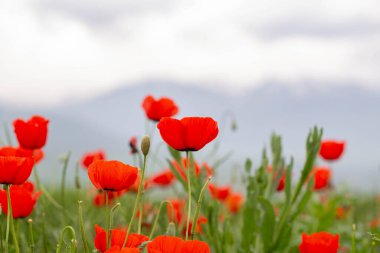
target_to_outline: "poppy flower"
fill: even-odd
[[[42,149],[37,149],[33,150],[25,149],[20,147],[18,148],[17,149],[17,154],[22,157],[33,157],[34,159],[35,164],[39,163],[44,157],[45,155]]]
[[[211,196],[216,199],[222,201],[226,200],[229,197],[231,190],[229,186],[221,187],[216,186],[213,184],[209,184],[208,186]]]
[[[313,169],[312,173],[314,173],[314,189],[317,190],[321,190],[329,186],[332,174],[331,170],[329,168],[325,167],[317,167]]]
[[[169,170],[166,170],[164,171],[152,176],[150,179],[151,183],[156,185],[163,186],[167,186],[171,185],[175,178],[173,172]]]
[[[339,244],[339,235],[333,235],[326,232],[318,232],[320,233],[315,233],[310,235],[303,233],[302,236],[302,242],[299,247],[300,253],[336,253],[338,252]]]
[[[106,193],[104,192],[99,192],[94,196],[93,200],[93,204],[97,207],[104,206],[106,205]],[[112,203],[114,199],[119,197],[125,192],[123,191],[111,191],[109,192],[108,193],[108,199],[109,203]]]
[[[130,152],[131,154],[135,154],[138,153],[137,142],[137,138],[135,137],[131,137],[130,142],[129,140]]]
[[[32,116],[29,120],[25,121],[21,119],[16,119],[13,123],[15,133],[20,146],[25,149],[40,149],[46,144],[49,120],[46,119],[40,116]]]
[[[147,118],[153,121],[160,121],[161,118],[166,117],[171,117],[177,114],[178,112],[178,107],[174,102],[172,99],[166,97],[162,97],[156,100],[154,97],[149,95],[143,100],[142,106],[145,112]]]
[[[138,172],[138,169],[129,165],[124,164],[118,161],[97,160],[91,164],[88,168],[88,175],[92,183],[96,188],[100,190],[119,191],[127,189],[133,185],[136,180]]]
[[[136,180],[134,184],[129,188],[129,191],[137,193],[138,191],[138,190],[140,183],[140,176],[138,175]],[[149,189],[150,187],[151,189],[151,184],[150,180],[145,178],[144,181],[143,186],[145,191]]]
[[[24,183],[29,177],[32,171],[34,164],[34,157],[21,157],[16,148],[6,147],[2,147],[4,148],[0,148],[0,184],[11,184],[18,185]]]
[[[106,243],[106,231],[101,227],[97,225],[95,225],[95,229],[96,235],[94,241],[95,246],[97,250],[101,252],[105,252],[107,250]],[[122,247],[123,246],[126,235],[126,230],[120,229],[113,229],[111,233],[111,247],[118,246],[118,247]],[[136,248],[142,243],[149,240],[147,239],[150,239],[146,236],[141,234],[129,234],[128,237],[125,247],[130,248]]]
[[[285,186],[286,177],[286,173],[284,169],[281,176],[281,178],[279,180],[278,184],[276,188],[276,191],[280,191],[279,192],[284,190]],[[269,165],[267,168],[267,171],[270,173],[272,173],[273,167]],[[277,176],[277,173],[274,173],[273,178],[273,180],[275,180]]]
[[[239,211],[243,204],[243,198],[241,194],[239,193],[231,193],[229,197],[227,199],[225,203],[227,208],[228,208],[231,213],[235,214]]]
[[[166,143],[174,149],[180,151],[197,151],[201,149],[206,145],[217,137],[218,133],[218,126],[216,121],[209,117],[186,117],[180,120],[169,118],[162,118],[157,126],[160,132],[161,136]]]
[[[41,193],[39,192],[34,192],[34,185],[28,181],[23,184],[19,185],[12,185],[10,188],[10,193],[12,210],[12,214],[13,218],[25,218],[29,216],[32,212],[37,201]],[[3,214],[8,214],[8,209],[7,194],[5,190],[0,190],[0,202]]]
[[[148,253],[210,253],[210,249],[208,245],[204,242],[196,240],[185,241],[180,238],[173,236],[157,236],[154,240],[147,244],[147,249]]]
[[[183,179],[185,181],[187,181],[186,169],[187,167],[187,160],[186,158],[182,158],[182,164],[180,164],[175,160],[174,160],[171,162],[173,166],[179,174]],[[203,171],[199,165],[196,161],[193,161],[192,167],[193,165],[194,171],[196,176],[199,176]],[[207,163],[203,163],[202,165],[202,169],[204,168],[207,176],[212,176],[212,169]]]
[[[345,146],[345,142],[343,141],[329,140],[325,140],[321,142],[320,152],[319,150],[319,152],[320,156],[326,160],[336,160],[340,158],[343,153]]]
[[[172,199],[171,201],[170,199],[171,205],[167,205],[167,210],[168,216],[170,221],[179,224],[183,221],[185,215],[184,214],[184,209],[186,205],[186,202],[182,199]]]
[[[203,217],[199,217],[197,221],[197,224],[195,229],[196,233],[200,234],[204,233],[203,232],[202,224],[206,224],[208,221],[206,217],[202,216]],[[191,234],[192,226],[193,226],[193,222],[190,222],[188,232],[188,234]],[[184,228],[181,235],[186,236],[186,228]]]
[[[97,150],[99,151],[89,152],[85,154],[84,154],[81,160],[82,166],[87,169],[94,161],[99,160],[105,160],[106,158],[105,152],[102,150]]]
[[[120,249],[120,247],[119,246],[116,246],[112,247],[104,253],[139,253],[140,251],[140,249],[136,248],[126,248]]]

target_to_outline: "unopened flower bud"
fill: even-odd
[[[141,143],[141,150],[144,156],[147,156],[148,152],[149,154],[150,144],[150,137],[146,135],[146,136],[143,137]]]

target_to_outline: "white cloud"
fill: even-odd
[[[94,95],[124,83],[134,83],[147,79],[162,78],[180,82],[204,84],[217,86],[222,85],[233,90],[260,85],[269,80],[275,80],[286,85],[299,87],[307,79],[319,85],[344,84],[348,82],[371,88],[379,88],[378,56],[380,52],[380,18],[378,14],[380,4],[377,0],[349,1],[334,0],[313,2],[301,0],[276,1],[226,0],[205,0],[184,1],[160,0],[150,1],[112,0],[104,1],[96,0],[70,1],[36,0],[30,1],[15,0],[0,2],[0,101],[22,104],[30,103],[53,104],[72,96],[80,98]]]

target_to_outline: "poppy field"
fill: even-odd
[[[0,252],[11,253],[89,252],[112,253],[233,253],[369,253],[380,252],[380,198],[373,194],[361,194],[340,189],[332,184],[334,166],[345,154],[346,140],[324,139],[322,128],[314,126],[305,138],[305,155],[302,168],[295,168],[293,157],[284,157],[281,136],[276,134],[268,137],[268,145],[263,150],[261,160],[253,163],[249,157],[241,164],[241,177],[226,184],[218,182],[215,175],[223,173],[218,167],[227,161],[218,153],[208,160],[200,160],[199,155],[207,147],[221,141],[218,120],[210,117],[193,117],[176,118],[180,105],[172,98],[165,97],[155,98],[149,94],[136,109],[145,112],[147,123],[153,131],[136,133],[137,138],[129,136],[129,153],[132,163],[109,159],[107,152],[96,147],[81,155],[81,160],[72,162],[70,153],[62,157],[62,172],[55,175],[62,181],[60,185],[48,187],[40,177],[45,169],[38,164],[45,157],[44,148],[49,139],[49,120],[42,115],[34,115],[27,119],[15,119],[0,146],[0,202],[1,206],[0,225]],[[75,178],[67,178],[67,170],[76,170]],[[10,138],[17,139],[17,145],[10,146]],[[160,145],[166,152],[157,152]],[[79,176],[80,172],[86,174],[85,178]]]

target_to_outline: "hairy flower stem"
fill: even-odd
[[[141,175],[140,182],[137,194],[135,201],[133,210],[132,214],[127,230],[126,236],[124,240],[123,247],[125,247],[128,237],[132,228],[133,224],[136,214],[138,208],[140,203],[141,196],[143,189],[143,187],[145,172],[146,165],[147,155],[144,155],[142,171]],[[141,212],[140,215],[143,215]]]
[[[202,202],[203,198],[204,192],[208,184],[211,180],[212,177],[209,177],[206,181],[202,188],[200,193],[199,196],[195,212],[192,225],[191,232],[191,240],[193,240],[194,239],[195,231],[196,228],[199,215]]]
[[[192,195],[191,182],[190,170],[190,166],[189,151],[186,151],[186,160],[187,174],[188,198],[188,210],[187,214],[186,231],[186,238],[184,239],[188,240],[189,234],[189,228],[191,216]]]
[[[174,208],[171,202],[170,202],[166,200],[165,200],[161,202],[159,206],[158,212],[154,221],[151,232],[149,236],[149,240],[151,240],[154,234],[156,227],[158,223],[159,215],[160,217],[161,210],[163,206],[163,204],[171,205],[171,207],[174,211]]]
[[[78,206],[79,218],[80,228],[82,240],[83,245],[85,253],[89,253],[88,243],[87,240],[85,232],[83,217],[83,209],[81,203],[82,205],[82,201],[78,201]]]
[[[11,229],[12,239],[13,237],[13,242],[15,246],[15,252],[18,253],[20,252],[18,242],[16,233],[14,225],[13,217],[12,212],[11,200],[10,189],[11,185],[7,185],[7,202],[8,206],[7,225],[7,234],[9,234],[9,228]],[[9,250],[8,244],[8,240],[6,238],[7,249]]]
[[[140,234],[141,234],[142,221],[143,217],[143,211],[144,195],[144,190],[143,190],[141,195],[140,208],[140,212],[138,224],[138,229],[137,233]]]
[[[63,167],[61,183],[61,200],[62,206],[65,210],[65,184],[67,171],[68,163],[70,158],[71,152],[69,151],[63,161]]]
[[[73,227],[71,226],[66,226],[62,231],[59,242],[57,248],[56,253],[60,253],[61,252],[64,239],[65,233],[67,231],[69,231],[71,236],[71,252],[76,252],[76,240],[75,231]]]
[[[32,253],[36,252],[34,250],[35,246],[33,232],[33,223],[32,219],[30,219],[26,222],[28,222],[28,226],[29,238],[29,242],[30,252]]]

